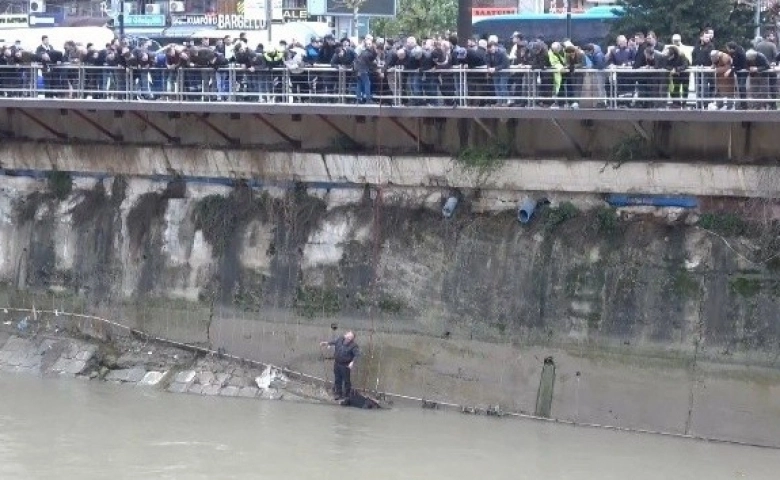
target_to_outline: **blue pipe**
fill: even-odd
[[[660,196],[658,195],[639,195],[617,194],[609,194],[606,199],[607,203],[614,207],[637,206],[673,207],[693,209],[698,207],[698,199],[694,197]]]
[[[450,196],[446,201],[442,209],[442,215],[446,218],[450,218],[453,216],[454,212],[457,207],[458,203],[458,198],[454,196]]]
[[[536,207],[537,203],[536,201],[529,198],[524,199],[518,207],[518,211],[517,215],[518,219],[521,224],[525,224],[529,223],[532,217]]]

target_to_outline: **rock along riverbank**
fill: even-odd
[[[246,363],[213,355],[208,355],[132,337],[112,338],[109,343],[88,338],[79,338],[63,330],[29,333],[21,331],[18,324],[0,325],[0,371],[73,377],[117,383],[146,388],[155,388],[174,393],[320,403],[330,402],[328,392],[324,387],[292,379],[276,368]]]

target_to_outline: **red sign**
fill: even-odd
[[[472,8],[472,16],[475,17],[493,16],[502,15],[509,15],[517,13],[517,8],[510,7],[504,8],[497,8],[492,7],[488,8]]]

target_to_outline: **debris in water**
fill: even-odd
[[[17,329],[22,332],[26,331],[29,327],[28,318],[30,317],[24,317],[17,325]]]
[[[11,321],[7,321],[2,324],[6,325],[11,325],[12,322]]]

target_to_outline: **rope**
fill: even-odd
[[[5,307],[3,311],[8,312],[61,315],[102,322],[155,342],[205,354],[217,355],[230,360],[252,364],[264,368],[270,367],[284,373],[293,378],[303,379],[322,384],[328,384],[325,379],[312,375],[271,364],[213,350],[208,348],[155,336],[108,319],[92,315],[72,313],[55,310],[46,310]],[[502,416],[572,426],[651,435],[715,443],[776,450],[780,450],[780,445],[771,445],[690,434],[686,434],[630,427],[625,427],[560,419],[540,417],[520,412],[503,412],[496,412],[498,416]],[[433,401],[418,397],[388,392],[366,391],[379,397],[416,402],[424,405],[430,405],[460,410],[465,413],[483,413],[480,409],[448,402]]]

